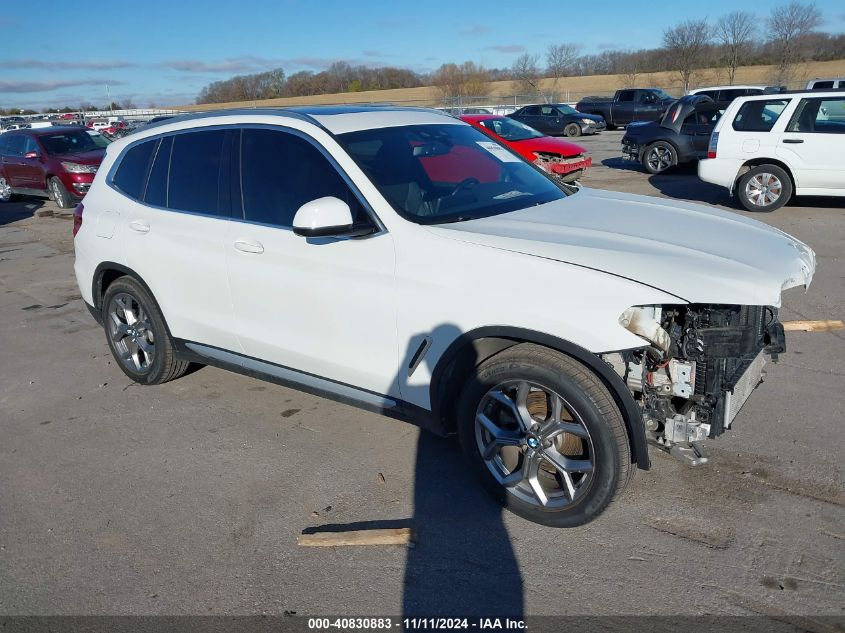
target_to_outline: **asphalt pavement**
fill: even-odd
[[[455,442],[430,436],[409,425],[257,380],[206,367],[160,387],[141,387],[127,379],[112,360],[103,333],[86,311],[73,277],[71,222],[65,217],[33,217],[56,209],[49,201],[28,199],[0,205],[0,615],[49,614],[156,614],[443,615],[750,615],[777,627],[835,631],[821,616],[845,616],[845,491],[842,461],[845,402],[845,331],[789,334],[787,351],[736,419],[733,430],[705,446],[711,462],[694,469],[652,449],[653,470],[638,473],[624,497],[597,521],[578,529],[558,530],[535,525],[501,510],[485,496],[463,464]],[[787,291],[782,319],[845,319],[845,199],[799,199],[774,213],[753,216],[793,234],[816,249],[819,270],[809,291]],[[621,132],[608,132],[577,141],[589,149],[596,163],[582,181],[589,186],[702,202],[740,211],[724,190],[699,182],[692,168],[654,177],[620,158]],[[372,527],[413,526],[419,535],[416,547],[302,548],[295,541],[304,529],[327,525]]]

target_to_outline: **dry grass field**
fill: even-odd
[[[234,107],[287,106],[325,104],[388,103],[422,106],[442,106],[441,94],[435,86],[415,88],[339,93],[255,101],[182,106],[178,109],[191,110],[220,109]],[[602,75],[562,78],[555,89],[550,79],[542,80],[541,85],[544,91],[556,91],[564,101],[573,102],[587,95],[609,95],[619,88],[629,85],[660,87],[675,95],[680,95],[682,91],[677,72],[661,72],[635,75]],[[808,79],[823,77],[845,76],[845,59],[823,62],[811,62],[796,66],[790,88],[802,88]],[[734,84],[766,84],[772,82],[775,66],[749,66],[738,69]],[[490,84],[489,103],[510,103],[518,92],[518,87],[512,81],[497,81]],[[726,72],[722,67],[699,70],[693,78],[693,85],[698,86],[727,83]]]

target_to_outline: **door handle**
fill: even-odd
[[[799,144],[804,142],[804,140],[803,139],[799,139],[787,138],[788,139],[783,139],[782,143],[789,144]]]
[[[146,221],[140,220],[131,220],[129,224],[130,229],[136,232],[141,233],[148,233],[150,229],[150,225]]]
[[[260,242],[256,241],[239,239],[234,241],[234,248],[245,253],[260,254],[264,252],[264,247]]]

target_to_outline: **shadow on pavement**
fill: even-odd
[[[408,551],[405,570],[403,601],[403,616],[472,616],[521,618],[523,614],[523,582],[509,535],[502,521],[502,509],[489,497],[468,467],[455,440],[440,438],[424,430],[419,437],[417,450],[414,491],[414,523],[420,541]]]
[[[641,163],[620,156],[603,159],[600,163],[607,168],[646,173],[646,172]]]
[[[653,175],[648,178],[649,183],[662,194],[668,197],[695,202],[701,202],[713,205],[720,205],[735,209],[742,210],[738,202],[732,198],[726,188],[702,181],[697,176],[695,171],[685,173],[678,171],[673,171],[669,173]]]
[[[440,616],[523,617],[523,582],[510,537],[502,519],[503,509],[490,498],[465,458],[456,438],[443,438],[426,431],[420,431],[415,461],[413,522],[418,536],[417,546],[408,549],[405,570],[403,597],[403,617]],[[412,337],[402,363],[398,380],[403,399],[419,403],[421,391],[428,392],[428,385],[412,385],[407,371],[424,338],[430,336],[434,343],[416,372],[425,366],[431,375],[434,369],[428,362],[428,358],[437,358],[442,350],[437,346],[449,344],[461,334],[455,325],[443,324],[427,334]]]
[[[32,217],[36,210],[40,209],[44,205],[45,200],[34,198],[14,198],[10,201],[5,203],[0,203],[0,226],[6,225],[15,222]]]

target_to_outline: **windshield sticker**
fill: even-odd
[[[501,146],[493,142],[481,141],[477,141],[477,144],[487,151],[502,162],[520,162],[520,158],[512,154]]]
[[[513,190],[508,192],[494,196],[494,199],[501,200],[514,198],[526,195],[532,195],[528,193],[515,190]]]

